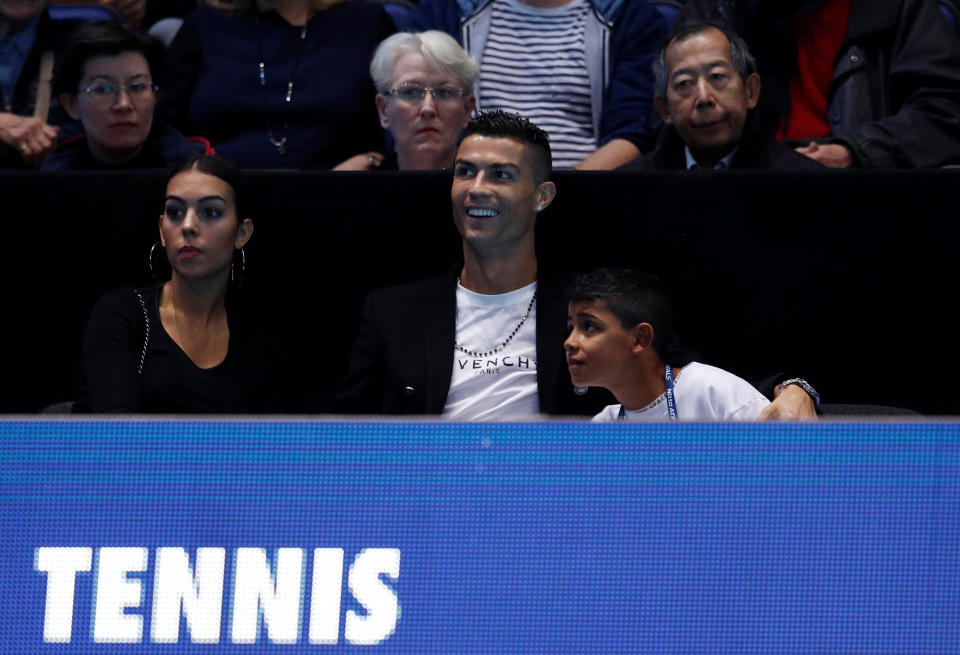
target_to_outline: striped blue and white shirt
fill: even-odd
[[[598,148],[592,120],[590,86],[585,58],[585,23],[591,9],[587,0],[575,0],[561,7],[543,8],[524,5],[517,0],[494,0],[490,30],[480,64],[481,110],[499,109],[520,114],[546,131],[550,137],[555,168],[571,168]]]

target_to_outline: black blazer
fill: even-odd
[[[744,131],[743,137],[730,164],[730,169],[744,169],[790,171],[824,171],[828,168],[807,157],[796,152],[790,147],[764,134],[761,130],[753,112],[749,112]],[[619,170],[628,171],[657,171],[686,170],[685,143],[672,126],[665,126],[655,149],[643,157],[623,165]]]
[[[462,265],[458,264],[445,275],[409,284],[385,288],[369,294],[364,303],[362,322],[351,358],[349,373],[332,406],[335,412],[400,415],[407,414],[442,414],[452,376],[456,320],[456,279]],[[563,346],[566,330],[567,304],[563,295],[569,276],[541,271],[538,276],[536,336],[538,393],[541,413],[562,415],[593,415],[615,400],[606,390],[592,388],[583,396],[575,395],[566,367]]]

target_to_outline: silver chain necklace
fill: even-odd
[[[306,22],[300,32],[300,44],[291,74],[286,86],[286,91],[284,99],[285,103],[292,103],[295,77],[298,70],[303,51],[307,28]],[[262,36],[260,30],[259,15],[257,21],[258,51],[259,56],[258,69],[258,76],[261,95],[266,106],[266,81],[265,64],[263,54]],[[281,156],[286,154],[288,123],[284,121],[282,136],[278,139],[274,134],[271,121],[267,119],[266,126],[269,141]]]
[[[519,322],[510,334],[501,344],[486,352],[478,352],[468,349],[458,342],[455,342],[455,349],[469,356],[476,358],[486,357],[501,352],[512,340],[527,320],[535,304],[537,293],[535,290],[528,305]],[[459,276],[457,279],[457,285],[461,285]]]

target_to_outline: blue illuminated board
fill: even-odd
[[[157,421],[0,422],[0,654],[20,653],[463,653],[944,654],[960,653],[960,424],[668,425],[510,424]]]

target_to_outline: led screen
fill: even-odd
[[[463,653],[946,654],[960,652],[960,430],[957,424],[627,425],[260,421],[24,421],[0,423],[0,653],[243,653],[266,652]]]

